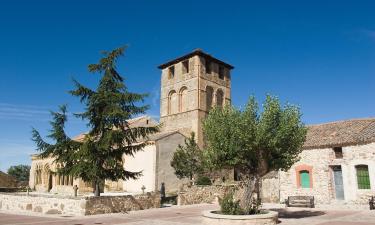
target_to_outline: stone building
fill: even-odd
[[[288,196],[299,195],[303,195],[314,196],[316,204],[367,204],[369,197],[375,195],[375,119],[356,119],[308,126],[307,138],[300,156],[300,160],[287,172],[280,172],[270,179],[266,178],[263,192],[263,196],[266,200],[276,202],[285,200]]]
[[[134,156],[123,156],[124,166],[128,171],[142,171],[143,176],[137,180],[119,181],[113,181],[105,180],[103,189],[108,192],[129,192],[136,193],[144,191],[152,191],[159,190],[163,181],[168,191],[176,191],[182,182],[175,176],[174,171],[170,164],[173,154],[179,144],[183,144],[185,139],[192,131],[196,133],[196,137],[199,145],[203,146],[202,120],[213,106],[222,106],[231,102],[230,71],[234,67],[198,49],[188,54],[158,66],[161,70],[161,86],[160,115],[161,131],[145,140],[140,140],[149,144],[141,151],[137,152]],[[88,184],[79,179],[74,179],[68,176],[59,176],[54,174],[58,165],[53,163],[53,158],[41,159],[37,154],[32,156],[32,162],[29,185],[33,189],[40,192],[67,193],[72,194],[74,185],[78,186],[80,193],[93,192],[92,184]],[[128,120],[130,126],[152,126],[160,123],[146,116]],[[74,139],[83,140],[84,133]]]

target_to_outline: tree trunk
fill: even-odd
[[[257,209],[261,204],[261,199],[262,195],[261,197],[262,183],[262,178],[258,176],[257,176],[256,180],[256,184],[257,200]]]
[[[97,181],[95,181],[95,191],[94,196],[98,197],[99,195],[100,197],[100,191],[99,182]]]
[[[253,195],[255,191],[255,176],[250,176],[252,177],[247,177],[244,181],[244,191],[242,200],[240,201],[241,207],[244,211],[245,214],[249,214],[252,212],[253,204]]]

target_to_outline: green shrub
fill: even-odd
[[[239,202],[240,202],[239,200],[235,201],[233,198],[233,193],[231,192],[229,192],[219,201],[221,209],[221,213],[227,215],[242,215],[244,214],[243,211],[240,206]]]
[[[197,178],[196,185],[211,185],[212,183],[209,177],[205,176],[201,176]]]

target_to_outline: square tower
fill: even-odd
[[[222,106],[231,102],[231,77],[230,72],[234,67],[210,55],[205,53],[202,50],[198,49],[188,54],[170,61],[157,67],[162,70],[161,79],[161,86],[160,121],[163,125],[162,131],[179,130],[188,137],[191,131],[195,132],[198,145],[203,147],[202,121],[207,115],[210,109],[214,106]]]

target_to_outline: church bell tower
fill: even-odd
[[[158,67],[161,71],[160,122],[163,124],[162,131],[167,131],[178,130],[188,137],[192,131],[194,132],[199,146],[203,147],[202,121],[207,115],[210,109],[215,106],[222,106],[231,102],[231,71],[234,67],[210,55],[205,53],[202,50],[198,49],[190,53],[163,64]]]

